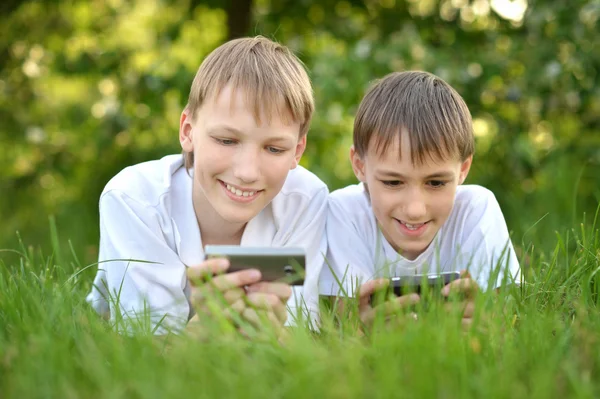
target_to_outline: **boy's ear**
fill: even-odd
[[[295,169],[298,165],[302,156],[304,151],[305,151],[307,142],[307,135],[304,135],[298,142],[296,146],[295,153],[294,161],[291,166],[290,169]]]
[[[459,181],[458,184],[463,184],[463,183],[466,179],[470,169],[472,162],[473,156],[471,155],[464,161],[462,163],[460,167]]]
[[[355,150],[354,146],[351,146],[350,151],[350,158],[352,166],[354,173],[358,180],[364,183],[366,182],[365,171],[365,167],[363,159],[361,158]]]
[[[193,152],[193,139],[192,130],[193,126],[192,123],[192,119],[188,109],[186,107],[182,113],[180,119],[179,138],[181,146],[183,151],[188,152]]]

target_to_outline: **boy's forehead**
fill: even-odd
[[[412,150],[410,140],[408,134],[404,133],[387,143],[383,142],[374,135],[373,142],[369,144],[367,156],[369,164],[373,167],[391,168],[395,167],[399,167],[403,169],[410,168],[415,171],[453,167],[461,162],[457,157],[443,157],[434,152],[429,151],[418,154],[418,158]]]
[[[286,125],[294,123],[292,115],[289,109],[285,104],[284,99],[271,98],[267,101],[261,99],[258,93],[254,93],[247,88],[234,87],[230,83],[220,89],[216,89],[208,95],[204,102],[211,105],[213,109],[218,112],[228,113],[232,115],[241,112],[250,112],[254,117],[258,125],[270,124],[273,119],[278,119]]]

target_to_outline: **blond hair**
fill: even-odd
[[[303,64],[287,47],[261,36],[236,39],[225,43],[210,53],[201,64],[194,78],[186,108],[194,121],[200,108],[208,98],[216,99],[225,86],[230,85],[234,91],[241,89],[245,96],[246,104],[250,105],[257,123],[261,123],[261,110],[269,123],[274,114],[287,121],[300,124],[300,138],[307,134],[314,109],[313,93],[311,83]],[[194,164],[193,153],[183,152],[185,165],[188,169]]]
[[[363,98],[356,115],[353,134],[354,148],[359,156],[365,157],[369,145],[374,144],[377,153],[381,155],[393,143],[400,143],[401,134],[408,134],[412,162],[418,164],[429,158],[447,159],[457,156],[462,162],[474,153],[474,141],[471,115],[462,97],[448,84],[440,78],[430,73],[417,71],[391,73],[375,83]]]

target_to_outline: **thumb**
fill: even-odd
[[[359,289],[359,308],[362,309],[369,305],[370,298],[375,292],[387,287],[390,283],[389,279],[383,278],[368,281],[362,284]]]

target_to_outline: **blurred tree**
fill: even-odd
[[[252,17],[252,12],[253,0],[193,0],[189,3],[191,12],[200,6],[206,6],[212,8],[222,8],[226,11],[227,17],[227,40],[229,40],[245,36],[249,33]]]

